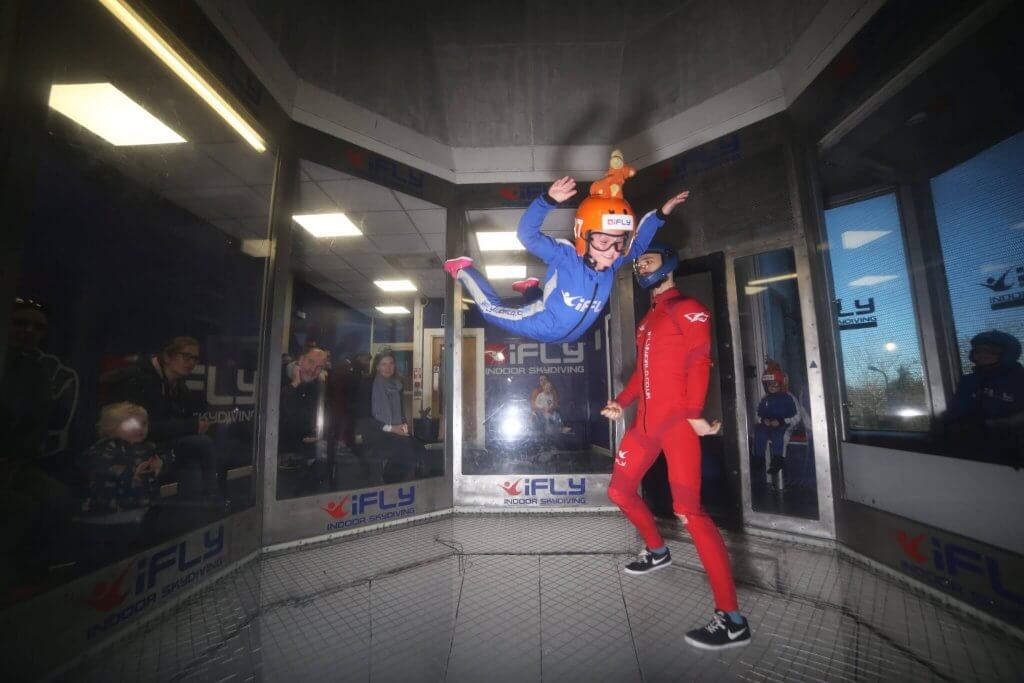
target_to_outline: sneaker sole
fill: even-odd
[[[752,638],[749,638],[739,641],[732,642],[716,646],[703,643],[692,639],[688,636],[684,636],[685,642],[695,648],[707,651],[716,651],[737,648],[746,646],[750,644]]]
[[[623,569],[624,573],[631,575],[645,575],[657,571],[666,567],[671,566],[672,563],[671,559],[666,562],[656,565],[649,569],[641,571],[631,570],[627,568]]]

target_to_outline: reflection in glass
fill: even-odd
[[[842,354],[849,425],[853,429],[897,431],[926,431],[930,425],[917,324],[903,244],[902,228],[895,195],[888,194],[827,210],[825,216],[830,248],[829,255],[835,292],[835,312]]]
[[[756,511],[813,519],[818,519],[817,491],[801,313],[795,261],[791,250],[784,249],[736,259],[735,264],[747,414],[749,427],[748,444],[752,508]]]
[[[596,324],[574,343],[543,343],[509,333],[489,323],[468,297],[464,299],[463,338],[463,474],[548,473],[609,473],[612,465],[609,422],[599,412],[609,398],[608,347],[604,321],[608,312],[603,312]],[[506,227],[518,225],[522,210],[495,210],[469,213],[473,235],[469,254],[480,269],[488,272],[512,266],[509,253],[514,252],[515,271],[509,278],[544,277],[547,268],[540,259],[524,251]],[[511,280],[492,280],[491,285],[509,306],[519,306],[537,294],[528,288],[522,295],[513,291]],[[545,226],[545,234],[572,239],[572,211],[555,209],[545,225],[562,226],[560,231]],[[506,228],[500,241],[483,235],[497,235],[499,226]]]
[[[404,193],[396,192],[310,161],[302,161],[299,205],[295,208],[292,243],[293,280],[284,339],[277,479],[279,499],[443,476],[442,405],[438,392],[425,390],[423,367],[439,367],[444,277],[440,262],[444,255],[445,210]]]
[[[7,303],[12,322],[0,383],[0,428],[5,440],[0,496],[5,501],[5,542],[10,549],[0,564],[0,593],[8,604],[249,507],[254,500],[253,465],[261,294],[265,271],[269,197],[275,162],[272,154],[255,152],[187,87],[137,43],[98,3],[70,3],[62,8],[65,32],[39,41],[50,64],[33,72],[55,74],[53,81],[32,89],[49,94],[49,114],[39,126],[34,198],[25,223],[11,227],[23,233],[15,300]]]

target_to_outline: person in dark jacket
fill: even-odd
[[[373,449],[375,457],[389,461],[388,471],[393,474],[397,471],[399,480],[414,477],[417,468],[427,467],[428,455],[422,444],[412,436],[408,419],[404,412],[402,396],[402,383],[398,375],[395,357],[391,350],[383,350],[374,357],[370,375],[362,384],[356,431],[363,438],[363,443]],[[429,472],[443,471],[443,464],[433,463]]]
[[[315,492],[321,488],[328,478],[322,406],[325,400],[325,382],[324,371],[328,364],[329,354],[323,349],[313,347],[304,351],[298,360],[285,367],[281,385],[278,451],[285,457],[281,464],[293,465],[299,463],[308,467],[291,495]]]
[[[181,493],[184,497],[205,499],[218,504],[224,503],[225,482],[215,444],[208,434],[210,421],[202,415],[206,405],[187,387],[186,380],[192,374],[199,359],[200,346],[197,339],[180,335],[166,342],[158,353],[140,358],[139,363],[110,387],[108,403],[126,402],[141,406],[146,410],[149,417],[149,438],[163,448],[173,450],[175,455],[175,467]]]
[[[973,372],[963,375],[943,421],[946,432],[956,446],[980,459],[1020,467],[1024,462],[1024,367],[1019,362],[1022,350],[1020,341],[1012,335],[993,329],[972,337],[970,359],[974,366]]]

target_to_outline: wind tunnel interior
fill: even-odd
[[[0,340],[5,555],[0,567],[5,647],[14,679],[477,680],[483,678],[594,680],[1017,680],[1022,663],[1023,539],[1018,525],[1024,444],[1024,138],[1022,73],[1012,42],[1024,7],[1004,2],[634,3],[387,5],[49,0],[11,3],[0,12],[3,176],[2,287],[11,304]],[[676,288],[708,309],[711,366],[703,415],[722,430],[700,437],[700,505],[722,533],[751,645],[711,655],[680,642],[716,608],[703,554],[675,512],[666,457],[656,459],[638,489],[672,555],[672,566],[649,577],[622,573],[644,542],[608,494],[634,410],[610,421],[600,411],[643,366],[635,342],[652,299],[623,266],[594,323],[572,341],[543,342],[494,324],[470,291],[441,268],[446,259],[467,255],[510,308],[532,302],[511,283],[549,272],[515,237],[523,212],[562,175],[576,178],[579,194],[546,214],[542,234],[571,244],[578,204],[606,170],[612,148],[637,170],[623,190],[638,219],[688,189],[655,238],[677,251]]]

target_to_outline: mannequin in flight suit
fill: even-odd
[[[750,626],[738,610],[736,592],[726,549],[719,531],[700,505],[701,452],[699,436],[717,433],[721,426],[701,418],[710,373],[710,312],[700,302],[683,296],[675,287],[672,274],[679,261],[672,247],[653,243],[637,261],[636,274],[640,285],[651,290],[651,307],[637,328],[637,366],[622,392],[601,411],[609,419],[620,419],[624,407],[639,400],[637,415],[621,441],[607,495],[639,530],[646,546],[639,559],[626,565],[625,573],[639,576],[671,565],[671,557],[652,514],[637,492],[642,478],[663,450],[666,458],[674,510],[689,531],[711,584],[716,610],[709,625],[686,633],[686,641],[697,648],[713,650],[743,646],[750,642]]]
[[[647,213],[634,231],[634,212],[622,195],[622,185],[631,174],[623,172],[621,153],[614,152],[607,177],[591,184],[591,194],[579,205],[575,220],[575,244],[551,238],[540,231],[547,212],[576,195],[576,182],[569,176],[554,182],[545,194],[535,199],[519,221],[517,236],[526,249],[548,265],[543,284],[535,279],[516,283],[516,289],[525,293],[535,285],[541,285],[541,296],[526,297],[530,303],[519,307],[505,305],[481,273],[474,268],[472,259],[464,256],[446,261],[444,269],[463,285],[466,292],[477,304],[486,321],[512,333],[547,343],[576,341],[593,325],[608,301],[614,284],[615,272],[623,265],[643,252],[669,213],[687,199],[689,192],[683,192],[669,199],[661,209]]]

